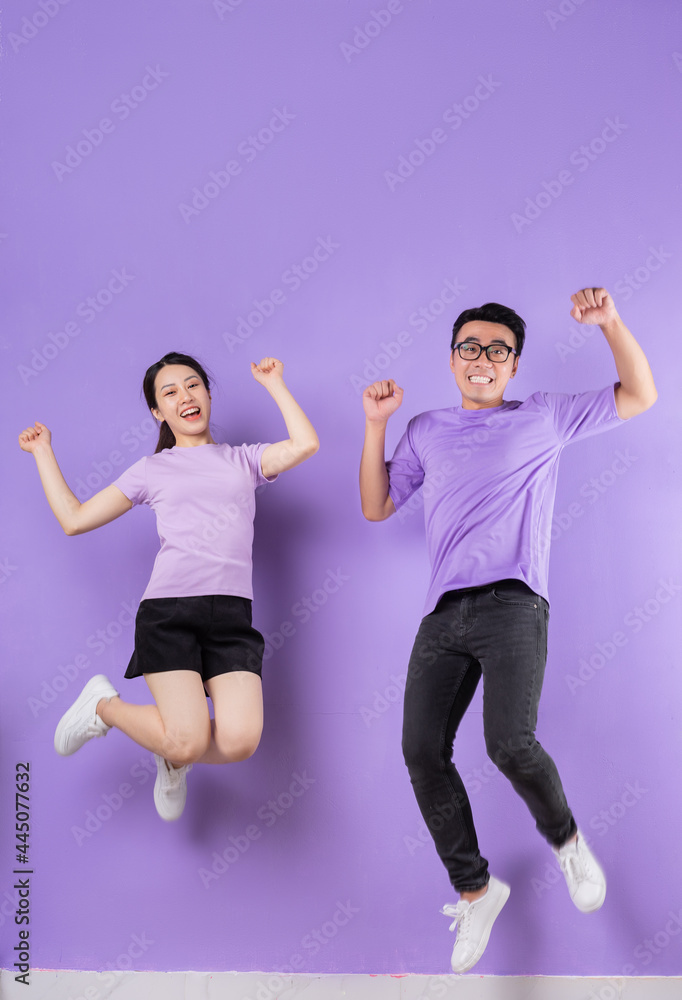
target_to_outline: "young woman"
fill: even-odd
[[[138,503],[146,503],[155,510],[161,545],[135,621],[135,649],[125,677],[144,676],[156,704],[137,705],[124,702],[105,675],[93,676],[57,725],[54,748],[62,755],[71,755],[93,737],[103,736],[114,726],[155,754],[158,772],[154,792],[155,807],[164,820],[178,819],[186,800],[186,774],[194,762],[218,764],[244,760],[253,754],[259,743],[263,718],[261,671],[264,639],[251,625],[253,520],[255,511],[255,489],[312,456],[320,445],[314,429],[284,383],[282,362],[268,356],[250,367],[253,376],[270,394],[282,412],[289,438],[273,444],[231,446],[214,442],[209,426],[211,403],[210,380],[200,363],[185,354],[169,353],[146,371],[143,386],[146,400],[161,429],[155,454],[140,459],[114,482],[82,504],[70,490],[57,464],[47,426],[37,422],[19,435],[20,448],[34,455],[48,502],[66,534],[74,536],[99,527],[124,514]],[[210,718],[205,693],[214,704],[214,719]]]

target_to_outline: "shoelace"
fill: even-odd
[[[110,727],[105,727],[102,721],[97,716],[96,719],[86,724],[80,729],[79,733],[89,737],[94,737],[105,736],[109,730]]]
[[[169,762],[164,760],[164,767],[162,771],[164,778],[164,783],[167,787],[174,788],[180,784],[184,775],[191,769],[192,765],[186,765],[180,768],[174,768]]]
[[[560,866],[563,872],[575,881],[579,882],[590,877],[591,873],[588,860],[582,853],[578,845],[575,849],[568,853],[563,857],[559,857]]]
[[[457,904],[446,904],[441,911],[445,916],[454,917],[454,919],[448,930],[453,931],[458,923],[463,934],[466,934],[466,929],[471,912],[471,904],[464,900],[460,900]]]

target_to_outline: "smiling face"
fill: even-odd
[[[518,365],[518,358],[512,353],[504,363],[496,363],[489,360],[484,351],[474,360],[465,360],[460,357],[458,351],[452,350],[450,357],[450,367],[462,396],[462,409],[478,409],[502,406],[504,392],[510,378],[515,375]],[[492,344],[505,345],[516,350],[516,336],[506,325],[481,321],[471,321],[462,326],[457,336],[457,344],[467,341],[474,343],[484,348]]]
[[[175,436],[177,446],[189,447],[213,442],[209,428],[211,397],[202,380],[194,370],[184,365],[166,365],[157,372],[154,388],[157,407],[151,410],[156,419],[166,422]]]

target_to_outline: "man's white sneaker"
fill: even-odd
[[[154,800],[157,811],[161,818],[167,821],[172,821],[177,819],[181,816],[185,806],[187,792],[186,775],[193,768],[191,764],[175,768],[161,756],[154,754],[157,767],[157,776],[154,788]]]
[[[560,848],[552,847],[565,877],[572,901],[579,910],[586,913],[598,910],[604,902],[606,893],[606,882],[604,873],[583,839],[579,830],[577,839],[564,845]]]
[[[452,954],[451,965],[453,972],[462,973],[472,968],[481,958],[487,945],[493,924],[510,895],[510,886],[491,876],[484,896],[473,902],[460,899],[457,904],[447,904],[440,911],[447,916],[454,917],[450,930],[457,926],[457,934]]]
[[[106,735],[110,728],[96,713],[97,704],[101,699],[115,697],[118,693],[104,674],[94,676],[87,682],[78,698],[60,719],[55,732],[54,745],[57,752],[61,755],[71,755],[92,738]]]

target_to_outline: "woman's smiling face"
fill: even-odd
[[[211,402],[210,395],[199,375],[190,367],[183,365],[166,365],[157,373],[155,381],[155,395],[157,407],[151,411],[156,419],[165,421],[174,435],[179,446],[191,446],[212,442],[209,427]]]

